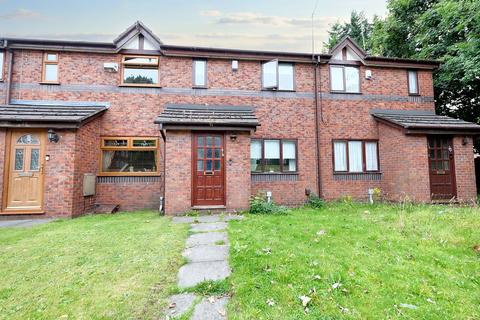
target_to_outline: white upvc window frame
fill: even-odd
[[[292,91],[295,91],[295,64],[288,62],[281,62],[277,59],[274,59],[267,62],[262,63],[261,68],[261,73],[262,89],[265,90]],[[289,66],[292,68],[292,72],[291,87],[286,88],[280,86],[280,66]],[[274,81],[265,82],[265,77],[266,73],[265,70],[268,65],[274,70]]]

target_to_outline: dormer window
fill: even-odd
[[[268,90],[294,91],[294,67],[293,63],[280,62],[277,60],[272,60],[262,64],[262,88]]]
[[[124,56],[122,59],[122,85],[137,86],[159,86],[159,58],[150,56]]]
[[[418,75],[416,70],[409,70],[408,73],[408,87],[409,95],[419,95],[418,79]]]
[[[3,80],[4,68],[4,52],[2,51],[0,51],[0,81]]]
[[[193,63],[193,87],[200,88],[206,88],[207,84],[207,61],[205,60],[194,60]]]
[[[360,93],[360,73],[358,67],[351,66],[335,65],[331,65],[330,68],[330,76],[331,90],[332,92],[351,93]]]

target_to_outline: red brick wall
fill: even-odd
[[[250,189],[250,133],[225,133],[225,147],[226,151],[225,155],[226,177],[226,205],[228,210],[237,209],[245,209],[249,207]],[[230,139],[230,134],[235,134],[237,138],[235,142]]]
[[[76,148],[75,143],[75,130],[56,130],[60,137],[59,143],[46,142],[46,155],[50,155],[50,160],[45,162],[45,197],[44,201],[46,215],[51,216],[71,216],[73,212],[73,204],[75,184],[74,174],[75,170],[75,152]]]
[[[473,141],[469,136],[467,139],[467,144],[464,146],[462,142],[465,137],[457,136],[454,140],[455,168],[457,188],[457,197],[460,202],[471,202],[476,200],[477,196],[477,192],[475,176],[473,145]]]
[[[159,180],[158,182],[120,183],[101,183],[97,184],[97,191],[96,202],[102,204],[118,204],[121,211],[131,211],[143,209],[147,209],[158,210],[159,206],[159,200],[162,193],[162,184]]]
[[[191,177],[192,173],[191,160],[191,133],[187,131],[168,131],[166,145],[166,168],[168,168],[165,173],[165,213],[169,215],[184,212],[189,210],[191,206]]]
[[[407,199],[420,202],[426,202],[430,201],[430,194],[429,175],[427,145],[427,140],[425,136],[416,136],[406,135],[400,130],[384,124],[379,124],[379,136],[380,164],[383,175],[382,191],[388,200],[401,201]]]
[[[100,135],[100,120],[98,117],[76,131],[75,170],[74,176],[75,182],[74,186],[73,215],[75,216],[83,214],[87,212],[93,212],[96,196],[83,197],[83,182],[85,173],[98,174]]]

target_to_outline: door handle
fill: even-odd
[[[214,171],[204,171],[204,175],[214,175]]]

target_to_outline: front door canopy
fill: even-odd
[[[476,135],[480,134],[480,125],[462,120],[440,115],[436,115],[434,111],[404,110],[390,110],[374,109],[369,112],[376,120],[386,124],[404,129],[406,134],[455,134]]]
[[[155,121],[156,124],[160,124],[162,130],[217,130],[246,131],[255,130],[260,124],[256,117],[252,107],[245,106],[212,105],[202,104],[166,104],[165,109]]]

